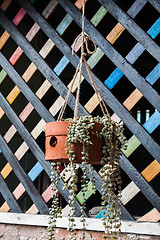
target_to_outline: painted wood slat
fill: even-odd
[[[29,87],[27,85],[21,78],[19,75],[12,66],[12,65],[9,64],[4,56],[0,52],[0,63],[3,68],[4,68],[10,77],[14,82],[20,89],[21,91],[29,101],[30,102],[31,102],[34,107],[39,114],[46,122],[52,121],[55,119],[52,116],[39,100],[33,93]]]
[[[123,104],[129,111],[140,99],[143,95],[141,93],[138,89],[135,89],[133,92]],[[126,57],[127,61],[128,60],[132,65],[144,51],[145,50],[143,46],[139,43],[130,51],[130,52]],[[123,74],[117,67],[110,76],[106,79],[105,84],[109,89],[112,89],[115,85],[121,78],[123,75]],[[160,75],[159,74],[159,63],[147,77],[146,80],[152,84],[153,83],[157,80]],[[156,26],[158,25],[159,27],[159,18],[148,31],[147,33],[153,38],[159,34],[159,28]],[[101,59],[96,57],[98,56],[95,56],[96,53],[92,55],[92,58],[95,59],[97,58],[97,60],[94,60],[94,64],[93,66]],[[101,58],[103,55],[104,54],[101,54]],[[98,104],[98,102],[96,106],[95,104],[95,108]],[[90,65],[91,67],[92,69],[92,65]],[[129,8],[132,9],[132,8],[133,7]],[[90,61],[90,60],[91,59],[87,60]],[[153,78],[154,80],[151,79]]]
[[[133,123],[132,125],[131,122],[131,118],[130,120],[128,119],[127,121],[128,114],[129,114],[126,110],[125,112],[126,113],[122,115],[122,107],[120,105],[118,108],[119,103],[117,102],[115,103],[116,100],[114,99],[113,101],[113,96],[111,96],[111,93],[107,91],[107,88],[105,91],[105,96],[102,91],[102,96],[104,100],[105,100],[107,96],[107,103],[113,110],[113,111],[118,113],[118,115],[122,117],[122,119],[126,125],[130,128],[131,131],[137,135],[138,138],[143,144],[145,132],[143,132],[143,134],[141,136],[143,135],[143,138],[142,138],[136,134],[139,133],[137,131],[135,132],[135,129],[139,128],[136,123]],[[72,14],[72,17],[74,17],[75,21],[78,16],[79,16],[75,9],[73,10],[72,8],[72,13],[70,10],[67,5],[71,4],[70,3],[65,1],[63,1],[63,3],[59,0],[59,1],[63,7],[65,7],[67,11],[71,14]],[[90,31],[90,37],[92,34],[92,38],[94,38],[94,37],[91,30],[92,26],[89,24],[88,23],[87,31]],[[153,148],[149,150],[148,145],[148,144],[144,146],[152,153],[152,155],[156,152],[153,152]],[[98,86],[101,90],[100,85],[101,84],[98,80],[94,75],[96,82],[97,80]],[[148,136],[150,139],[148,142],[149,144],[153,141],[151,139],[149,135]],[[158,153],[156,157],[154,156],[158,161],[159,155]],[[98,32],[96,32],[96,39],[98,35]],[[145,83],[143,83],[143,88],[144,90]],[[123,119],[123,116],[125,115],[125,119]],[[74,8],[75,7],[71,6],[69,7]],[[78,20],[77,18],[77,23],[79,23]],[[136,127],[132,127],[135,126],[135,124],[136,124]],[[138,79],[136,80],[140,83],[138,80]],[[155,96],[154,94],[154,98],[156,98]],[[69,59],[68,55],[67,58]],[[152,89],[151,87],[148,88]],[[102,41],[102,42],[106,41],[103,39],[105,41]],[[148,92],[145,93],[148,94]],[[133,118],[132,121],[134,121]],[[113,47],[112,50],[113,52]],[[71,62],[71,57],[70,60]],[[84,73],[83,76],[85,73],[84,71]],[[130,123],[129,125],[127,124]],[[96,40],[95,38],[94,40]],[[112,97],[112,101],[111,99]],[[121,112],[120,110],[121,108]],[[124,108],[123,110],[124,112]],[[64,3],[65,2],[65,5]],[[94,30],[95,32],[95,29]],[[131,72],[130,73],[131,75]],[[87,77],[86,78],[87,80]],[[153,98],[153,95],[152,96]],[[151,99],[150,100],[151,102]]]
[[[150,85],[146,83],[146,81],[140,76],[136,70],[132,68],[130,64],[110,45],[94,27],[90,24],[88,20],[86,20],[85,25],[85,30],[87,33],[95,42],[101,49],[112,62],[118,66],[118,67],[126,76],[132,83],[136,87],[141,91],[146,98],[150,101],[153,106],[158,105],[156,109],[160,110],[160,105],[159,107],[158,101],[157,103],[159,97],[156,91],[154,91]],[[81,25],[80,20],[80,13],[69,1],[63,0],[58,0],[62,7],[64,7],[67,11],[77,23],[79,25]],[[67,58],[69,59],[68,55]],[[143,89],[142,87],[143,84]]]
[[[22,8],[21,8],[12,21],[13,22],[15,26],[19,26],[18,25],[21,21],[25,15],[26,13],[26,11]]]
[[[44,10],[42,14],[44,18],[45,16],[46,19],[50,16],[51,12],[51,8],[53,12],[57,5],[58,4],[56,0],[51,0],[50,2]]]
[[[94,176],[95,180],[94,185],[95,183],[95,186],[101,195],[102,193],[102,180],[99,174],[97,174],[97,172],[93,169],[91,170],[89,165],[87,165],[88,172],[87,174],[88,178],[91,178],[91,176]],[[122,219],[124,220],[128,219],[133,220],[133,218],[123,205],[121,206],[122,214]],[[83,199],[81,196],[83,195],[80,193],[79,192],[78,197],[82,203]],[[83,167],[81,166],[83,165],[79,164],[80,167]],[[91,188],[91,183],[89,183],[90,185]],[[94,192],[91,189],[92,193]],[[91,172],[92,170],[92,174]],[[88,196],[88,193],[87,194]]]
[[[157,210],[160,211],[160,197],[158,195],[145,179],[142,176],[134,167],[123,154],[120,158],[120,165],[121,167],[133,182],[134,182],[144,195]]]
[[[4,80],[7,75],[7,74],[3,68],[0,73],[0,84],[1,84],[3,80]]]
[[[124,106],[130,111],[134,106],[143,96],[143,94],[137,89],[135,89],[130,95],[123,103]]]
[[[133,135],[128,141],[128,145],[127,150],[122,150],[123,154],[127,157],[129,157],[141,143],[136,137],[136,136]]]
[[[6,0],[1,4],[0,9],[1,7],[2,11],[6,11],[6,10],[12,1],[13,0]]]
[[[61,23],[60,23],[56,29],[56,30],[61,36],[64,32],[68,27],[71,23],[72,21],[72,17],[68,14],[66,14],[66,15],[63,19]]]
[[[106,14],[107,12],[107,10],[102,6],[101,6],[94,16],[93,16],[91,20],[92,24],[96,27]]]
[[[15,126],[18,131],[22,137],[28,145],[30,149],[34,155],[43,167],[49,177],[50,175],[50,163],[45,161],[44,160],[44,155],[41,150],[37,144],[31,137],[27,130],[18,118],[8,103],[2,95],[0,92],[0,103],[1,107],[3,104],[3,108],[8,117]],[[67,189],[66,190],[62,190],[64,185],[63,181],[60,179],[59,183],[57,185],[58,188],[65,200],[68,202],[68,195],[69,193]],[[80,205],[76,202],[77,216],[81,213],[80,209]],[[6,145],[7,147],[7,144]],[[13,169],[13,166],[12,167]]]
[[[148,213],[138,219],[139,222],[143,221],[150,222],[158,222],[160,219],[160,212],[156,209],[155,208]]]
[[[26,12],[23,8],[21,8],[12,21],[15,25],[15,26],[19,26],[18,25],[23,18],[25,16]],[[9,38],[10,36],[8,32],[6,30],[1,37],[0,40],[0,49],[2,49],[2,48]],[[11,1],[7,1],[9,2],[5,2],[8,4],[4,4],[3,6],[1,6],[2,11],[5,11],[7,6],[9,5]]]
[[[112,45],[123,32],[125,29],[119,22],[112,30],[108,35],[106,38]]]
[[[127,13],[130,17],[135,18],[137,14],[137,12],[140,12],[145,5],[148,1],[149,0],[136,0],[133,4],[131,8],[127,11]]]
[[[149,182],[156,176],[160,173],[160,165],[155,159],[151,164],[146,167],[141,173],[144,178]]]
[[[22,78],[26,81],[24,82],[28,82],[37,69],[37,67],[32,63],[31,63],[22,76]],[[44,46],[42,48],[39,53],[44,59],[52,49],[54,47],[54,43],[49,39],[48,39]],[[20,93],[20,89],[16,86],[15,86],[8,95],[7,98],[8,101],[11,105],[13,102],[19,94]],[[0,114],[0,118],[2,118],[3,114]]]
[[[6,31],[5,31],[0,38],[0,51],[4,45],[9,38],[10,36],[8,32]]]
[[[146,78],[147,81],[152,85],[157,81],[160,76],[160,63],[155,66],[155,67]]]
[[[18,204],[8,188],[8,187],[3,178],[0,173],[0,191],[2,195],[6,202],[8,202],[8,205],[9,203],[11,209],[13,212],[22,213],[22,212]]]
[[[30,149],[40,163],[43,167],[47,174],[50,176],[50,166],[49,162],[44,161],[44,155],[39,147],[36,143],[31,137],[27,130],[15,114],[8,103],[2,95],[0,92],[0,103],[1,107],[3,104],[3,109],[4,109],[11,122],[14,123],[15,126],[18,131],[22,137],[28,145]],[[68,202],[68,195],[69,193],[67,189],[66,190],[62,190],[64,185],[63,181],[61,179],[57,185],[58,188],[65,200]],[[80,206],[76,201],[76,204],[77,216],[80,215]]]
[[[106,1],[100,0],[98,0],[100,4],[106,8],[116,20],[120,22],[128,31],[138,42],[142,44],[147,51],[159,62],[160,60],[160,50],[157,44],[152,40],[151,39],[132,19],[128,17],[128,15],[119,8],[116,4],[116,3],[111,0]],[[145,41],[142,40],[145,39]]]
[[[41,213],[43,214],[47,214],[49,211],[47,206],[43,200],[42,199],[34,185],[25,172],[21,166],[18,162],[16,158],[11,151],[7,145],[7,144],[4,140],[0,134],[0,140],[1,146],[4,156],[5,156],[12,167],[17,177],[23,184],[27,192],[32,200],[36,205]]]
[[[133,181],[129,183],[122,191],[122,199],[121,199],[123,204],[126,205],[131,199],[135,197],[138,192],[140,192],[140,190],[134,182]]]
[[[155,111],[155,112],[143,125],[144,128],[151,134],[160,124],[160,113],[157,111]]]
[[[12,35],[12,38],[14,34],[14,39],[17,43],[25,52],[25,53],[38,68],[39,66],[39,71],[44,75],[61,96],[65,98],[65,97],[67,94],[68,90],[67,88],[53,72],[46,63],[38,54],[26,40],[18,31],[8,20],[3,13],[1,13],[0,18],[1,24],[5,26],[10,32],[11,28],[13,30],[9,33]],[[75,101],[75,97],[72,95],[71,95],[68,103],[73,110],[74,108],[73,104]],[[81,106],[83,105],[79,105],[79,110],[81,114],[87,114],[87,113],[83,107]],[[52,80],[54,76],[54,81],[52,81]],[[44,18],[43,21],[45,21]]]
[[[11,108],[9,104],[5,99],[1,93],[0,94],[0,98],[1,100],[0,102],[1,108],[2,106],[5,111],[5,112],[11,121],[12,122],[14,122],[14,125],[19,132],[23,139],[25,140],[25,144],[27,144],[29,148],[30,148],[37,160],[41,163],[45,170],[48,175],[50,176],[50,166],[49,162],[44,162],[44,155],[37,144],[36,143],[32,138],[28,132],[27,130],[19,119]]]

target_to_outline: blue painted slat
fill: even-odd
[[[124,74],[123,73],[122,71],[117,68],[116,68],[109,77],[105,80],[104,84],[110,89],[112,89],[115,85],[121,78]]]
[[[130,52],[126,57],[126,59],[129,63],[133,64],[144,51],[146,49],[139,43],[137,43],[137,44]],[[112,89],[115,85],[121,78],[123,75],[123,74],[117,67],[111,74],[104,82],[106,86],[110,89]],[[152,26],[148,31],[147,33],[154,39],[160,32],[160,17]],[[111,83],[108,82],[110,81]]]
[[[132,64],[137,60],[144,51],[146,49],[139,43],[137,43],[135,47],[130,51],[126,57],[127,61]]]
[[[32,168],[29,172],[28,175],[33,182],[43,170],[43,168],[39,162],[37,162]]]
[[[62,58],[56,66],[55,65],[54,71],[57,75],[58,77],[67,65],[69,62],[69,61],[64,55]]]
[[[155,68],[149,73],[151,74],[148,74],[148,76],[146,78],[147,81],[152,85],[157,81],[160,76],[160,63],[158,64],[157,64]]]
[[[147,32],[149,36],[150,35],[154,40],[160,32],[160,18],[158,18],[158,19]]]
[[[154,111],[156,112],[143,124],[143,126],[147,131],[147,132],[151,134],[160,124],[160,113],[158,111]]]
[[[99,212],[94,218],[103,218],[104,217],[103,212],[106,212],[104,213],[108,215],[108,212],[105,210],[103,210]],[[105,217],[107,217],[106,215]]]

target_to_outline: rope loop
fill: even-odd
[[[110,117],[110,116],[105,103],[100,93],[97,85],[93,77],[90,67],[89,67],[85,57],[89,54],[91,55],[95,53],[97,49],[97,47],[95,43],[84,31],[84,21],[85,15],[84,17],[85,9],[85,0],[81,0],[83,1],[82,14],[82,31],[76,38],[73,43],[72,48],[72,55],[74,55],[77,43],[78,43],[79,40],[81,43],[81,55],[78,66],[77,66],[75,74],[72,81],[65,100],[58,117],[57,121],[60,121],[62,118],[65,110],[71,93],[73,88],[73,86],[77,78],[78,78],[77,83],[78,83],[76,96],[76,100],[74,112],[74,116],[73,121],[76,121],[78,117],[78,111],[80,95],[80,86],[82,78],[82,66],[84,62],[84,64],[86,68],[90,79],[98,99],[102,112],[104,115],[108,115],[109,119]],[[91,42],[93,44],[94,48],[95,49],[91,50],[89,48],[89,43]],[[86,48],[86,53],[85,51]],[[79,76],[78,74],[79,72]]]

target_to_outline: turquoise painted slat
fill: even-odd
[[[55,67],[53,71],[57,74],[58,77],[67,65],[69,62],[69,61],[64,55],[61,60],[59,62]]]
[[[73,20],[71,16],[68,14],[66,14],[66,15],[56,29],[56,30],[61,36],[64,32],[68,27]]]
[[[110,89],[112,89],[119,80],[120,80],[123,75],[123,74],[117,67],[105,81],[104,84]],[[132,64],[136,61],[139,56],[144,52],[145,49],[139,42],[130,52],[126,57],[127,61]],[[160,17],[152,26],[148,31],[147,33],[152,37],[155,38],[160,32]],[[114,79],[118,71],[119,73],[117,76],[117,79]],[[120,72],[122,73],[121,77],[120,78]],[[115,71],[115,75],[114,73]],[[113,77],[113,81],[112,79]]]
[[[158,19],[152,26],[148,31],[148,33],[147,31],[148,35],[150,35],[154,40],[160,32],[160,18],[158,18]]]
[[[148,74],[148,76],[146,78],[147,81],[152,85],[155,83],[160,76],[160,63],[158,64],[157,64],[155,68],[149,73],[151,74]]]
[[[106,210],[102,210],[93,218],[103,218],[104,217],[103,212],[105,212],[108,216],[108,212]],[[105,206],[108,207],[110,205]],[[107,216],[106,215],[106,217],[107,217]]]
[[[29,172],[28,175],[33,182],[39,175],[43,170],[43,168],[39,162],[37,162],[32,168]]]
[[[123,73],[122,71],[117,68],[112,72],[112,73],[106,80],[104,83],[109,89],[112,89],[121,78],[124,74]]]
[[[151,134],[160,124],[160,113],[158,111],[154,111],[156,112],[143,124],[143,126],[148,132],[149,133]]]

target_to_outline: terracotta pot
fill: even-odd
[[[67,136],[67,127],[69,126],[69,122],[67,121],[58,121],[56,122],[51,122],[46,124],[46,134],[45,132],[46,138],[46,142],[45,147],[46,145],[46,151],[45,160],[48,161],[53,162],[53,161],[57,162],[59,161],[63,163],[69,163],[68,156],[65,151],[66,147],[65,145]],[[94,164],[100,164],[100,161],[103,155],[102,155],[101,151],[102,147],[104,144],[104,140],[97,137],[93,132],[100,132],[103,126],[103,125],[99,123],[95,123],[94,127],[90,131],[91,142],[94,144],[89,146],[89,163]],[[81,153],[82,149],[82,144],[78,142],[74,144],[74,148],[73,149],[76,155],[75,160],[76,163],[80,163],[82,162],[81,157],[82,157]]]

